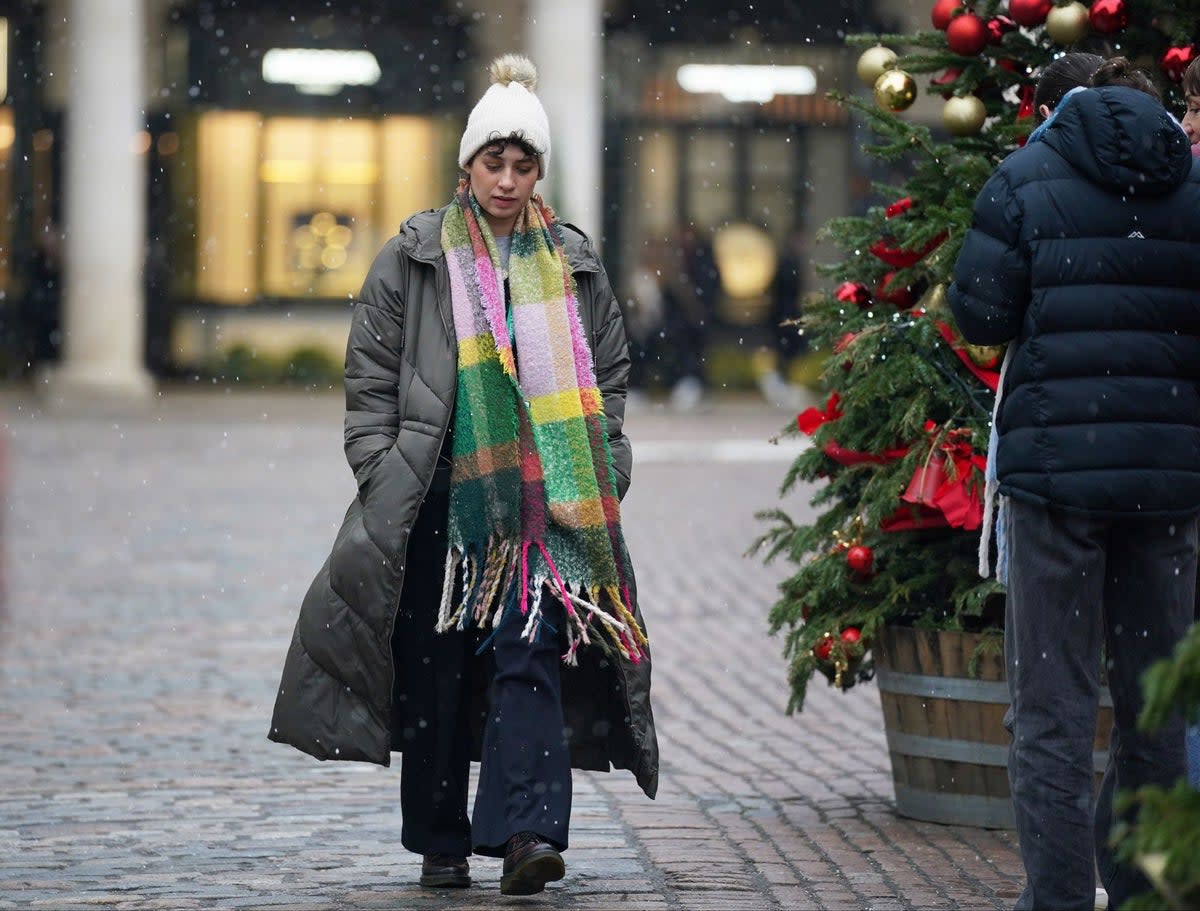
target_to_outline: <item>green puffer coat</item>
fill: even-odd
[[[269,737],[322,759],[361,760],[387,765],[402,741],[392,722],[393,663],[391,637],[405,575],[409,533],[428,488],[454,411],[457,363],[448,276],[440,239],[444,210],[422,212],[410,218],[376,258],[355,307],[346,356],[345,454],[359,485],[328,558],[305,595],[285,662]],[[579,667],[562,666],[563,703],[574,768],[608,770],[611,766],[630,769],[648,797],[657,791],[658,750],[650,702],[650,657],[636,665],[587,645],[579,651]],[[602,393],[620,496],[628,487],[633,456],[622,430],[629,359],[622,317],[604,270],[585,235],[563,224],[565,250],[578,287],[580,316],[593,353],[599,389]],[[442,572],[444,567],[414,567],[419,572]]]

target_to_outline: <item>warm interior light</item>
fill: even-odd
[[[677,70],[677,81],[682,88],[692,93],[719,93],[731,102],[769,102],[778,94],[804,95],[815,93],[817,86],[816,76],[813,70],[806,66],[739,65],[707,64],[685,64]]]
[[[720,228],[714,235],[712,243],[722,288],[726,294],[733,298],[751,297],[764,294],[769,290],[777,269],[777,254],[771,237],[761,228],[745,223],[734,223]]]
[[[8,19],[0,16],[0,101],[7,98],[8,92]]]
[[[274,48],[267,51],[262,60],[262,74],[266,82],[293,85],[302,92],[313,94],[335,94],[347,85],[372,85],[378,82],[382,75],[377,59],[370,51],[303,48]]]

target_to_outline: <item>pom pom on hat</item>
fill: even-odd
[[[515,54],[506,54],[493,61],[489,68],[492,83],[471,112],[460,145],[458,165],[465,170],[468,162],[483,146],[494,140],[517,136],[538,152],[540,177],[546,177],[550,155],[550,132],[546,112],[534,93],[537,83],[537,69],[527,57]]]
[[[506,54],[493,61],[489,67],[489,73],[492,83],[503,86],[516,82],[522,85],[530,92],[534,92],[536,88],[538,75],[535,65],[526,56],[515,54]]]

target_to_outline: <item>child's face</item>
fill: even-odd
[[[1182,120],[1182,124],[1192,144],[1200,143],[1200,95],[1194,95],[1188,94],[1186,98],[1186,111]]]

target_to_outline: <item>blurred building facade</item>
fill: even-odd
[[[553,132],[555,167],[544,193],[564,217],[595,236],[622,299],[634,304],[648,274],[671,275],[683,234],[708,244],[720,269],[713,305],[723,325],[762,330],[769,307],[767,286],[793,238],[848,210],[853,175],[851,123],[823,94],[833,88],[852,90],[855,52],[840,43],[846,33],[906,24],[916,5],[908,0],[767,0],[738,6],[710,0],[353,0],[290,0],[0,0],[3,91],[0,96],[0,308],[0,352],[9,375],[57,361],[54,381],[66,390],[90,384],[126,395],[144,394],[151,376],[201,374],[236,350],[271,359],[312,348],[340,360],[352,299],[376,251],[409,213],[445,203],[454,187],[457,141],[470,106],[486,85],[486,63],[498,53],[520,48],[537,62]]]

